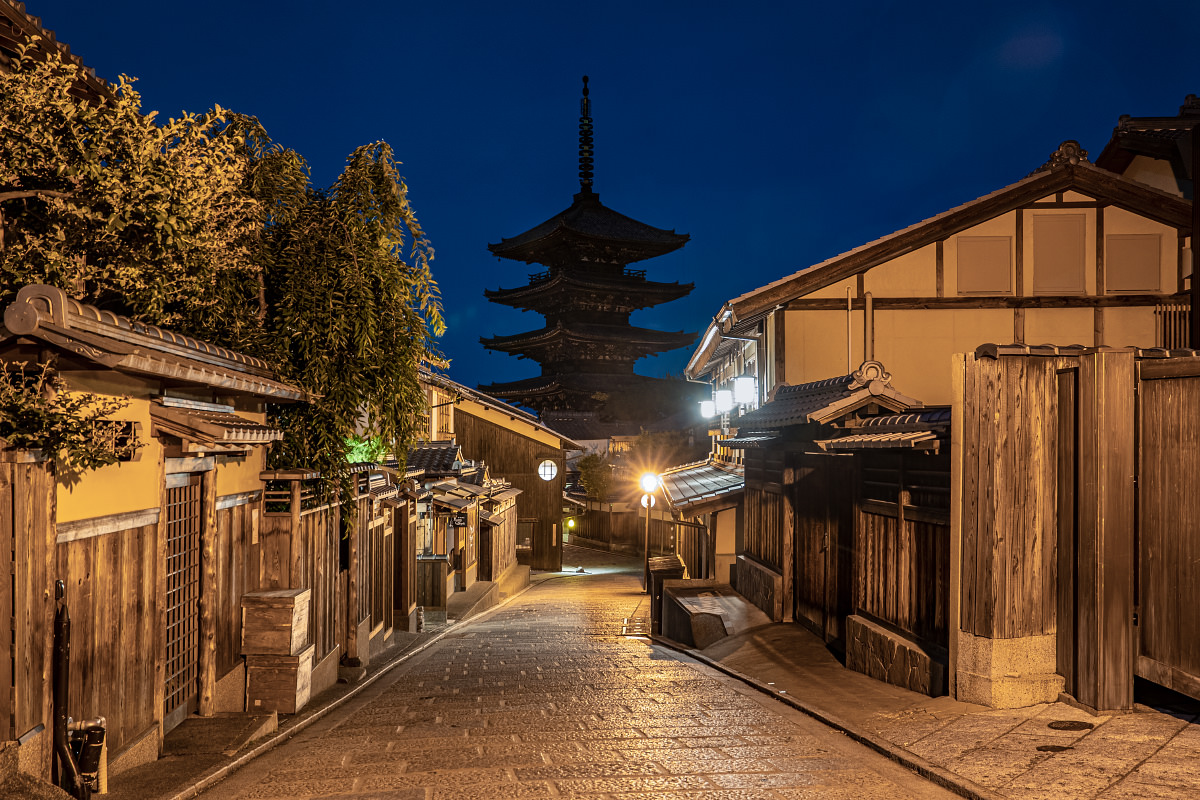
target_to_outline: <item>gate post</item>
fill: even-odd
[[[1076,554],[1076,607],[1075,634],[1077,643],[1075,699],[1097,710],[1130,709],[1133,705],[1135,643],[1133,621],[1134,595],[1134,550],[1135,392],[1134,351],[1127,349],[1102,349],[1082,356],[1080,366],[1077,481],[1078,547]]]

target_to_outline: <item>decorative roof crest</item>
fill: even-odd
[[[871,387],[876,384],[875,388],[880,388],[889,385],[892,377],[885,369],[881,362],[872,360],[863,362],[858,369],[850,375],[851,382],[847,389],[852,391],[864,387]]]
[[[1082,163],[1088,163],[1088,152],[1082,148],[1079,142],[1075,140],[1065,140],[1050,157],[1048,161],[1042,166],[1041,171],[1068,164],[1075,165]]]
[[[588,84],[588,76],[584,75],[582,97],[580,103],[579,136],[579,177],[581,189],[586,192],[590,192],[593,181],[593,133]]]

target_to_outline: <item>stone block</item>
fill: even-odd
[[[938,648],[930,648],[900,635],[862,617],[856,615],[846,618],[846,661],[847,667],[881,681],[930,696],[938,696],[946,693],[946,674],[947,656]]]
[[[773,622],[783,621],[782,594],[782,575],[761,564],[744,556],[739,556],[737,560],[737,591],[748,600],[768,615]]]
[[[992,639],[959,631],[958,638],[956,699],[997,708],[1016,708],[1055,701],[1063,690],[1065,680],[1056,673],[1056,635],[1052,634],[1006,639]]]

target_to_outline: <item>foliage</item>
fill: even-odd
[[[49,365],[31,366],[24,362],[13,362],[0,371],[0,438],[13,448],[39,450],[56,460],[62,473],[71,474],[110,465],[130,456],[141,446],[136,436],[126,437],[124,423],[105,418],[129,404],[119,400],[103,400],[90,393],[70,392],[61,378],[51,372]]]
[[[416,431],[425,399],[418,382],[418,363],[434,352],[434,338],[444,331],[439,292],[429,267],[434,253],[416,218],[389,145],[379,142],[356,149],[334,186],[328,192],[308,191],[301,206],[268,228],[263,239],[266,356],[288,376],[319,396],[308,404],[282,408],[277,415],[286,436],[272,454],[275,466],[315,468],[331,479],[345,474],[344,441],[361,428],[393,452],[403,452]]]
[[[232,117],[219,106],[201,115],[186,113],[160,124],[154,112],[144,113],[133,80],[122,75],[106,102],[90,103],[70,93],[81,68],[63,60],[56,47],[39,48],[20,48],[10,72],[0,72],[0,254],[0,305],[10,302],[17,288],[27,283],[46,283],[67,290],[74,298],[160,325],[175,326],[197,318],[222,319],[227,325],[249,315],[243,307],[221,307],[221,286],[231,278],[251,281],[256,270],[249,250],[264,215],[255,196],[243,189],[250,163],[243,126],[229,124]]]
[[[272,466],[316,469],[326,477],[326,490],[347,486],[346,440],[357,434],[376,439],[393,452],[404,453],[425,403],[417,378],[419,361],[434,354],[434,339],[444,331],[439,293],[429,266],[434,253],[414,213],[390,147],[381,141],[355,150],[335,185],[324,192],[310,187],[307,165],[299,155],[272,142],[257,120],[219,108],[158,123],[154,112],[143,114],[133,80],[123,75],[109,98],[93,104],[70,93],[79,71],[52,48],[19,53],[10,73],[0,71],[0,308],[21,285],[38,282],[58,286],[77,299],[260,357],[313,395],[313,402],[275,408],[273,419],[286,435],[271,451]]]
[[[612,465],[602,456],[592,453],[581,458],[577,464],[580,474],[580,481],[584,488],[588,497],[601,502],[607,501],[609,495],[612,476]]]
[[[373,463],[379,463],[387,457],[390,451],[380,437],[360,436],[351,436],[346,441],[346,462],[350,464]]]

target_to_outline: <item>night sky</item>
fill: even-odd
[[[1200,2],[842,2],[547,2],[321,3],[254,0],[225,4],[124,0],[28,0],[26,7],[102,77],[137,76],[146,107],[167,116],[221,106],[258,117],[275,140],[307,158],[315,185],[330,185],[354,147],[384,138],[398,153],[417,215],[433,243],[449,329],[441,344],[455,379],[469,385],[531,376],[537,364],[483,349],[478,338],[541,328],[542,317],[486,302],[483,289],[523,285],[538,267],[493,258],[486,245],[517,235],[567,207],[579,187],[576,162],[581,75],[589,74],[596,143],[595,189],[607,206],[649,224],[691,235],[683,250],[642,264],[652,279],[696,283],[689,297],[633,315],[635,325],[700,333],[725,300],[1015,181],[1042,164],[1063,139],[1077,138],[1095,158],[1121,115],[1174,115],[1187,93],[1200,93]],[[680,374],[691,347],[639,361],[643,375]]]

